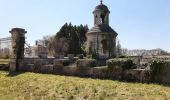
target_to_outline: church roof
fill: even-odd
[[[98,24],[100,25],[96,25],[90,29],[87,33],[94,33],[98,32],[99,33],[103,32],[112,33],[116,33],[117,34],[109,25],[103,24]]]

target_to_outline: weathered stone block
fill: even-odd
[[[46,59],[48,54],[49,53],[39,53],[38,56],[39,58]]]
[[[60,59],[61,63],[62,61],[63,66],[68,66],[70,64],[70,60],[68,59]]]
[[[34,72],[35,68],[34,64],[24,64],[26,65],[22,67],[23,68],[19,70],[22,71]]]
[[[76,65],[77,63],[77,67],[96,67],[97,65],[97,61],[94,59],[79,59],[78,61],[77,59]]]
[[[68,54],[68,58],[71,60],[75,59],[74,58],[74,54]]]
[[[55,54],[55,58],[60,59],[64,59],[64,55],[62,54]]]
[[[81,76],[91,76],[92,72],[92,67],[96,67],[97,65],[97,61],[94,59],[80,59],[76,62],[77,66],[77,74]]]
[[[78,68],[74,67],[65,66],[64,65],[63,70],[64,75],[72,75],[70,76],[76,75],[77,71],[76,73],[77,69]]]
[[[53,71],[55,74],[59,74],[62,73],[63,69],[63,64],[61,60],[57,59],[55,59],[53,63],[53,68],[54,66]]]
[[[41,70],[41,66],[46,65],[48,65],[48,62],[44,59],[36,59],[34,63],[34,71],[36,72],[40,72]]]
[[[42,65],[41,68],[41,72],[44,73],[52,73],[53,71],[53,65]]]
[[[123,71],[126,70],[131,69],[133,65],[134,65],[132,60],[125,58],[114,58],[116,59],[111,59],[107,61],[108,71],[108,75],[107,73],[108,77],[115,79],[121,80]]]
[[[141,69],[129,69],[131,70],[127,70],[123,72],[122,77],[123,80],[137,82],[150,82],[151,75],[149,70]]]
[[[106,66],[102,66],[104,67],[95,67],[93,68],[92,77],[97,78],[106,78],[107,74],[108,67]]]
[[[11,72],[15,72],[16,70],[16,61],[11,59],[10,64],[9,71]]]
[[[0,70],[6,70],[6,72],[9,68],[9,64],[0,64]]]

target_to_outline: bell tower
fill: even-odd
[[[93,11],[94,19],[94,25],[105,24],[109,25],[109,16],[110,12],[108,8],[106,8],[108,7],[104,5],[102,0],[99,2],[101,2],[100,5],[96,6],[95,10]]]
[[[87,37],[86,48],[87,54],[91,55],[95,55],[97,58],[98,59],[108,59],[114,57],[115,57],[116,53],[115,48],[116,50],[116,38],[118,34],[109,26],[109,16],[110,12],[107,6],[103,4],[103,0],[101,0],[99,5],[96,6],[94,12],[93,10],[94,22],[94,26],[87,32],[86,37]]]

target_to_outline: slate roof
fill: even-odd
[[[112,33],[116,33],[117,34],[109,25],[103,24],[98,24],[100,25],[96,25],[90,29],[87,33],[94,33],[99,32],[97,33],[103,32]]]

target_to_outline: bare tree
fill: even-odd
[[[49,54],[52,55],[63,54],[68,51],[69,45],[68,44],[68,40],[65,38],[57,38],[53,36],[49,37],[48,36],[48,40],[46,37],[46,42]]]

